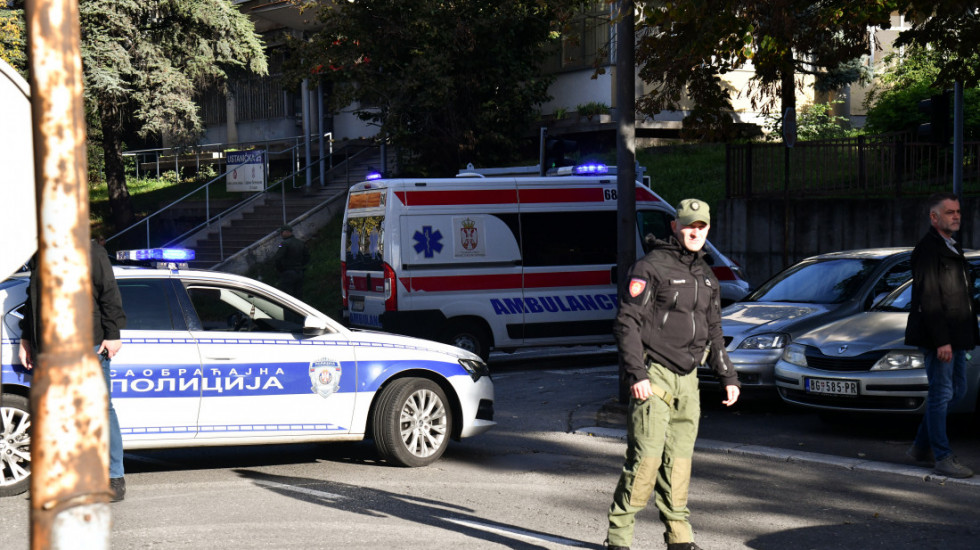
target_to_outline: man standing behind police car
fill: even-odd
[[[100,244],[93,240],[90,244],[90,256],[93,309],[94,352],[98,354],[107,388],[109,427],[109,469],[111,501],[116,502],[124,499],[126,491],[124,473],[122,437],[116,412],[111,398],[110,361],[122,348],[121,331],[126,326],[126,315],[123,309],[121,294],[114,276],[107,252]],[[37,255],[30,260],[31,274],[27,301],[24,308],[24,316],[20,321],[21,337],[19,358],[25,369],[30,370],[34,367],[38,346],[36,313],[39,296],[39,283],[36,269]]]
[[[692,459],[700,414],[697,367],[707,360],[720,379],[726,391],[725,405],[733,405],[739,397],[740,385],[723,343],[718,282],[706,262],[702,251],[710,226],[709,206],[698,199],[684,199],[678,206],[676,220],[671,222],[673,234],[667,241],[656,241],[653,250],[633,265],[614,326],[620,354],[621,375],[630,392],[627,450],[624,466],[609,511],[609,525],[606,544],[610,549],[627,549],[632,542],[636,515],[654,497],[666,530],[664,536],[670,550],[696,550],[687,505]]]
[[[310,260],[310,254],[305,242],[294,236],[290,225],[283,225],[280,229],[280,234],[282,241],[274,257],[274,263],[279,274],[279,289],[298,299],[302,299],[303,275]]]

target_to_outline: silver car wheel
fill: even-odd
[[[31,423],[28,400],[20,395],[7,394],[2,396],[2,407],[0,407],[0,496],[12,496],[25,492],[29,486],[31,471],[31,462],[30,451],[31,435],[30,431]]]

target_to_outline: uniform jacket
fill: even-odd
[[[277,271],[301,270],[305,269],[310,260],[310,254],[304,242],[294,236],[290,236],[282,241],[274,259]]]
[[[126,326],[126,315],[123,309],[121,295],[105,248],[93,241],[90,248],[91,277],[93,301],[93,337],[94,345],[99,345],[104,340],[120,340],[120,332]],[[31,274],[28,293],[28,300],[25,305],[23,318],[20,323],[21,332],[24,337],[29,339],[35,352],[38,351],[38,325],[34,314],[39,298],[39,282],[37,276],[36,255],[30,261]]]
[[[689,374],[704,362],[707,349],[707,360],[724,385],[739,385],[736,374],[725,349],[721,324],[719,283],[710,268],[703,259],[703,252],[693,253],[683,248],[673,236],[668,241],[656,241],[654,249],[631,267],[627,288],[620,299],[620,307],[614,325],[614,332],[619,346],[624,382],[630,386],[647,377],[644,356],[674,372],[683,375]]]
[[[980,341],[980,334],[973,302],[973,278],[960,246],[956,244],[957,252],[953,252],[935,228],[931,228],[914,249],[911,260],[913,283],[909,317],[907,322],[905,344],[935,349],[948,344],[955,350],[970,350]]]

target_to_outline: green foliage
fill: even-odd
[[[499,165],[513,157],[526,130],[536,117],[536,107],[548,99],[547,90],[553,78],[542,75],[538,67],[542,49],[551,40],[557,16],[553,4],[572,4],[555,0],[519,0],[507,2],[480,0],[445,2],[438,0],[361,0],[357,2],[340,2],[319,11],[323,27],[308,43],[296,44],[291,73],[294,81],[313,75],[333,84],[334,108],[355,107],[359,116],[379,128],[379,135],[408,153],[403,165],[407,171],[425,175],[450,175],[469,162],[484,166]]]
[[[919,102],[942,91],[933,84],[940,81],[941,66],[945,57],[942,53],[932,49],[910,48],[904,57],[893,55],[886,58],[887,68],[880,76],[875,86],[867,96],[865,105],[868,110],[866,127],[869,132],[878,133],[913,131],[921,124],[929,122],[929,117],[919,109]],[[975,86],[964,89],[964,135],[966,139],[979,139],[980,134],[980,90]]]
[[[753,107],[768,111],[779,97],[782,103],[780,112],[795,105],[795,89],[798,75],[813,75],[827,87],[839,86],[860,75],[849,63],[867,51],[868,26],[890,27],[889,16],[897,4],[897,0],[877,0],[873,2],[855,2],[848,0],[831,0],[815,3],[810,0],[679,0],[667,2],[654,2],[643,5],[643,17],[637,24],[638,43],[636,57],[642,79],[653,86],[651,92],[637,102],[641,112],[651,115],[667,110],[681,108],[683,98],[688,98],[696,105],[685,122],[691,135],[727,138],[733,134],[732,99],[736,91],[720,77],[728,72],[745,67],[751,61],[753,89],[749,90]]]
[[[980,84],[980,37],[980,4],[975,0],[945,0],[938,2],[931,0],[903,0],[900,4],[907,21],[911,22],[911,28],[901,32],[895,43],[896,47],[911,46],[918,49],[930,49],[936,53],[934,60],[937,70],[933,84],[937,88],[949,87],[956,80],[963,82],[965,87],[972,88]]]
[[[23,9],[0,8],[0,58],[8,63],[23,77],[27,78],[26,31]]]
[[[603,114],[609,114],[610,110],[609,106],[601,102],[593,101],[587,103],[576,105],[576,111],[581,115],[590,118],[596,115]]]
[[[132,116],[139,135],[168,135],[180,143],[193,141],[203,130],[198,110],[193,100],[194,94],[209,85],[222,83],[231,70],[249,70],[258,74],[266,74],[267,66],[262,43],[251,22],[229,2],[218,0],[161,0],[151,3],[134,0],[82,0],[79,5],[82,31],[82,52],[87,97],[98,100],[101,109],[111,108],[122,116]]]
[[[834,106],[844,103],[840,99],[830,102],[805,105],[799,109],[797,117],[797,139],[801,141],[840,138],[847,137],[850,132],[849,118],[834,114]],[[782,115],[768,114],[764,125],[767,133],[765,137],[766,141],[782,141],[783,119]]]

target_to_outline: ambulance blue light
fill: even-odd
[[[190,261],[195,259],[195,251],[188,249],[166,248],[123,250],[116,252],[116,259],[120,261],[157,261],[182,262]]]
[[[575,168],[575,175],[589,175],[604,174],[608,173],[608,168],[605,164],[597,163],[587,163],[589,164],[577,165]]]
[[[374,171],[375,172],[371,172],[366,175],[366,180],[368,181],[380,179],[382,178],[382,174],[380,172]]]

